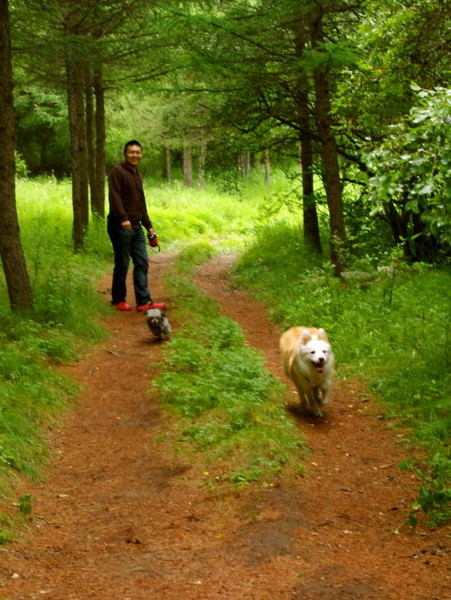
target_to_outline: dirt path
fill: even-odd
[[[66,370],[84,386],[77,406],[67,414],[61,428],[52,433],[56,459],[42,484],[23,488],[35,497],[32,522],[17,542],[0,548],[0,600],[47,598],[53,600],[286,600],[450,600],[449,530],[434,530],[415,535],[401,526],[418,484],[409,473],[397,471],[403,448],[396,444],[398,434],[385,428],[372,401],[361,396],[349,382],[337,382],[325,419],[309,421],[295,413],[295,393],[290,411],[312,452],[306,458],[306,477],[285,474],[278,487],[248,487],[239,491],[221,490],[213,492],[199,483],[208,479],[200,463],[174,453],[164,432],[171,426],[149,384],[157,371],[150,366],[160,358],[161,346],[151,342],[143,314],[114,312],[107,325],[114,335]],[[224,314],[241,323],[250,344],[265,353],[270,371],[283,379],[278,351],[279,330],[269,322],[264,309],[244,293],[230,288],[226,274],[231,259],[222,257],[203,267],[198,278],[199,287],[219,300]],[[171,257],[162,254],[152,256],[153,298],[170,301],[159,280]]]

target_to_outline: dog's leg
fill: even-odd
[[[311,401],[310,403],[311,390],[309,389],[305,389],[299,385],[297,384],[296,383],[296,388],[298,393],[301,409],[304,410],[311,411]]]
[[[328,384],[323,384],[322,388],[321,386],[322,399],[322,403],[323,405],[328,404],[330,395],[331,385],[327,383]]]
[[[321,412],[318,407],[318,397],[317,388],[312,387],[310,383],[306,386],[305,395],[307,399],[307,407],[309,412],[318,417],[321,417]],[[319,415],[318,413],[319,410]]]
[[[320,417],[322,416],[321,405],[321,399],[318,395],[318,388],[310,388],[303,390],[298,387],[298,392],[300,400],[301,408],[314,415]]]
[[[323,401],[322,402],[322,397],[320,393],[320,389],[318,387],[314,387],[312,390],[313,400],[312,412],[316,415],[315,416],[321,417],[323,413],[322,412],[321,408]]]

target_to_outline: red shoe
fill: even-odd
[[[112,303],[112,306],[117,309],[123,311],[131,311],[132,309],[132,307],[124,301],[117,303]]]
[[[166,309],[167,305],[164,303],[154,303],[150,302],[143,305],[138,305],[136,308],[137,311],[146,311],[149,309]]]

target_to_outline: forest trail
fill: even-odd
[[[32,520],[17,541],[0,548],[0,600],[92,600],[450,600],[451,594],[449,530],[435,529],[415,534],[403,524],[419,484],[409,471],[400,472],[397,466],[404,456],[403,446],[396,443],[402,434],[387,428],[373,399],[363,396],[352,382],[337,380],[324,419],[307,419],[296,413],[296,395],[288,409],[311,452],[299,459],[305,463],[305,477],[286,472],[275,487],[249,486],[240,490],[201,485],[215,475],[204,472],[200,458],[175,453],[164,433],[171,425],[171,418],[165,414],[151,385],[161,353],[161,345],[153,342],[142,314],[113,312],[106,324],[113,335],[65,370],[83,386],[76,406],[67,412],[60,427],[50,432],[55,457],[41,484],[21,484],[24,492],[34,495]],[[201,289],[219,301],[223,314],[240,323],[250,345],[263,352],[270,370],[292,387],[283,376],[278,348],[279,330],[271,323],[264,308],[246,294],[231,287],[227,276],[232,257],[217,257],[201,267],[196,281]],[[171,302],[161,278],[172,257],[163,253],[151,256],[151,287],[154,300]],[[107,281],[102,291],[108,302]],[[175,335],[179,324],[172,322]]]

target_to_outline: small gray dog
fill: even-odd
[[[169,321],[167,317],[164,309],[156,308],[151,308],[146,311],[147,319],[147,324],[150,330],[159,341],[165,339],[169,339],[172,329]]]

